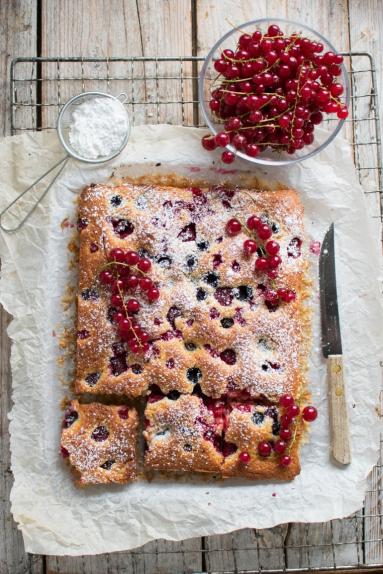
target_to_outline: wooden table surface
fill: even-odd
[[[0,79],[2,90],[0,101],[0,135],[10,135],[9,90],[9,62],[17,56],[170,56],[205,55],[213,43],[234,24],[268,16],[289,18],[311,26],[331,39],[339,51],[369,51],[375,59],[379,93],[383,95],[382,55],[383,51],[383,0],[0,0]],[[2,387],[0,397],[0,574],[44,573],[87,574],[142,574],[240,570],[281,569],[287,561],[289,568],[299,568],[333,566],[335,556],[337,564],[355,564],[370,553],[371,562],[383,563],[382,544],[344,544],[344,547],[330,545],[333,540],[345,540],[349,531],[355,538],[360,522],[351,519],[319,525],[284,525],[265,531],[246,530],[221,537],[214,536],[177,543],[159,541],[148,544],[136,552],[77,558],[28,555],[24,552],[22,537],[10,514],[9,496],[12,483],[7,414],[11,407],[10,344],[6,331],[10,318],[2,309],[0,319],[0,370]],[[379,538],[382,534],[377,526],[371,535]],[[290,546],[304,546],[294,550],[284,548],[288,540]],[[309,550],[304,547],[308,544],[325,545]]]

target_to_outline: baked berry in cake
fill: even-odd
[[[62,425],[61,446],[61,455],[68,460],[74,472],[77,484],[82,485],[109,483],[125,483],[135,479],[137,466],[136,452],[138,417],[135,409],[124,406],[112,406],[99,403],[80,404],[77,400],[73,400],[65,412]]]
[[[125,183],[117,186],[93,185],[83,192],[80,201],[80,274],[79,281],[76,391],[80,393],[111,394],[134,396],[145,395],[151,385],[157,385],[165,395],[173,391],[191,394],[197,383],[206,397],[219,398],[228,393],[246,390],[253,399],[263,396],[276,401],[282,393],[296,394],[301,384],[307,323],[302,303],[307,287],[303,240],[302,207],[295,191],[258,192],[221,187],[203,188]]]

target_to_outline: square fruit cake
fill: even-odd
[[[290,479],[300,472],[299,449],[306,422],[316,416],[315,408],[306,406],[308,399],[305,376],[309,339],[309,317],[304,301],[308,292],[307,264],[303,250],[303,208],[296,192],[291,190],[261,191],[221,186],[184,187],[175,182],[158,184],[146,182],[123,182],[119,186],[91,184],[81,195],[79,210],[80,242],[76,392],[131,399],[143,397],[146,403],[144,416],[145,464],[147,469],[214,473],[223,476]]]

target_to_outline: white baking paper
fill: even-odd
[[[380,386],[379,361],[382,357],[382,310],[379,298],[379,241],[354,171],[349,144],[339,138],[318,156],[303,163],[279,169],[259,169],[240,162],[228,167],[220,163],[218,155],[205,152],[200,145],[201,130],[167,126],[142,126],[133,131],[130,142],[121,156],[105,166],[97,167],[70,162],[57,183],[22,230],[13,235],[1,234],[0,251],[2,259],[1,302],[14,318],[8,330],[12,343],[13,407],[10,417],[12,464],[15,480],[11,496],[13,514],[23,534],[27,552],[62,555],[93,554],[131,549],[157,538],[176,540],[197,536],[224,533],[245,527],[265,528],[289,521],[311,522],[343,517],[362,507],[367,475],[377,459],[380,425],[377,411]],[[66,218],[75,223],[77,193],[86,183],[106,181],[111,175],[174,172],[218,182],[224,179],[235,181],[240,170],[249,170],[267,180],[279,180],[299,190],[306,209],[306,225],[310,240],[321,241],[330,222],[335,221],[338,286],[353,457],[352,465],[341,467],[330,461],[326,389],[326,366],[320,352],[318,292],[314,286],[314,339],[310,365],[310,386],[320,415],[313,425],[309,443],[302,447],[302,473],[292,482],[287,484],[230,480],[218,482],[192,479],[144,482],[123,486],[76,488],[59,454],[60,400],[70,391],[58,381],[62,375],[56,361],[59,354],[58,339],[52,331],[62,328],[67,320],[62,310],[61,299],[68,281],[74,282],[74,271],[68,271],[68,245],[73,229],[60,225]],[[9,138],[0,142],[0,210],[38,175],[63,155],[55,134],[40,133]],[[311,254],[315,277],[318,257]]]

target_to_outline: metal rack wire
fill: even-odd
[[[292,524],[279,526],[268,530],[247,530],[228,535],[202,538],[196,546],[185,543],[152,543],[129,553],[133,557],[143,557],[156,566],[154,572],[180,572],[180,563],[183,572],[240,573],[275,572],[299,572],[311,570],[329,570],[383,567],[382,457],[383,447],[382,439],[380,457],[370,476],[363,508],[349,518],[318,524]],[[12,61],[10,68],[10,84],[11,128],[12,134],[55,128],[59,110],[68,98],[85,90],[96,90],[127,94],[127,104],[134,126],[146,123],[167,123],[201,127],[197,87],[198,75],[203,59],[196,57],[172,58],[58,58],[18,58]],[[380,237],[383,209],[382,166],[381,141],[374,62],[370,54],[361,52],[343,54],[350,73],[352,92],[352,115],[346,123],[345,135],[352,141],[355,164],[377,232]]]

